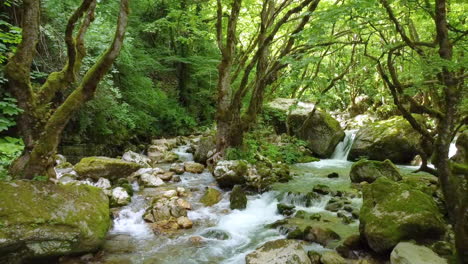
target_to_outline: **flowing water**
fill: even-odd
[[[303,210],[309,213],[319,213],[330,220],[330,228],[344,237],[350,234],[358,232],[358,220],[348,224],[338,223],[336,213],[324,210],[332,195],[324,195],[306,204],[304,197],[316,184],[323,184],[329,186],[331,190],[353,194],[350,199],[352,207],[359,209],[362,203],[359,192],[352,187],[348,176],[352,163],[346,160],[348,154],[357,131],[347,131],[345,139],[337,146],[332,159],[323,160],[316,162],[292,165],[293,179],[287,183],[280,183],[273,185],[273,190],[262,194],[249,195],[247,208],[243,210],[229,210],[229,192],[222,191],[223,197],[219,203],[211,207],[206,207],[198,202],[206,187],[217,188],[215,180],[207,170],[201,174],[183,173],[179,183],[175,183],[172,187],[184,187],[193,194],[186,199],[192,204],[192,210],[188,212],[188,218],[192,220],[194,224],[193,228],[171,235],[154,234],[142,218],[145,208],[149,202],[145,198],[145,193],[152,190],[138,190],[138,185],[133,185],[136,191],[130,204],[122,208],[114,222],[113,227],[104,246],[104,254],[103,258],[105,263],[132,263],[137,264],[156,263],[166,264],[213,263],[245,263],[245,256],[259,246],[268,241],[286,237],[281,229],[267,229],[266,225],[285,218],[277,212],[277,204],[281,202],[295,205],[297,210]],[[193,161],[193,156],[187,152],[188,147],[178,147],[175,151],[184,161]],[[328,250],[315,243],[309,245],[307,249],[322,250]],[[327,177],[331,172],[338,173],[338,178],[331,178]]]

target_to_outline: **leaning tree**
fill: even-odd
[[[75,112],[86,102],[93,98],[98,85],[110,68],[121,50],[128,21],[129,9],[129,0],[120,0],[120,9],[114,37],[109,47],[86,72],[83,77],[79,75],[83,60],[86,55],[85,36],[88,29],[93,21],[97,0],[83,0],[68,20],[65,31],[65,42],[67,49],[67,62],[61,71],[51,73],[44,84],[39,88],[33,88],[31,84],[31,66],[36,53],[36,47],[39,37],[41,5],[41,0],[23,0],[22,13],[22,40],[16,51],[7,64],[5,70],[9,91],[18,100],[18,105],[23,111],[17,121],[19,132],[25,144],[24,152],[10,167],[11,176],[22,178],[32,178],[39,175],[49,175],[53,174],[54,155],[60,142],[61,135],[66,125]],[[73,92],[56,108],[52,102],[58,92],[74,87]]]
[[[452,141],[461,128],[468,124],[466,100],[468,90],[464,80],[466,76],[466,61],[464,53],[468,31],[463,29],[464,22],[457,24],[457,18],[449,14],[457,9],[457,5],[452,5],[449,11],[446,0],[436,0],[433,7],[429,1],[416,2],[412,3],[403,1],[403,5],[414,12],[406,13],[387,0],[379,0],[389,25],[394,29],[391,38],[384,32],[389,29],[370,22],[371,27],[381,44],[380,55],[372,54],[370,44],[378,42],[370,42],[366,50],[366,56],[376,63],[377,70],[392,96],[394,103],[403,116],[422,137],[419,151],[423,159],[423,164],[420,170],[424,170],[438,177],[448,213],[454,228],[457,252],[460,263],[468,263],[468,169],[465,164],[449,159],[449,149]],[[435,129],[431,129],[423,123],[428,119],[435,121]],[[419,119],[414,116],[413,111],[430,118]],[[426,165],[430,158],[435,168]],[[423,94],[423,100],[418,100],[419,94]],[[411,70],[411,66],[416,67],[417,70]],[[412,19],[419,19],[416,24]]]

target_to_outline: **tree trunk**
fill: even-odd
[[[30,137],[37,136],[31,144],[27,146],[26,150],[21,157],[18,158],[10,168],[10,172],[13,176],[30,179],[36,176],[53,175],[54,156],[60,141],[60,137],[66,125],[72,116],[82,105],[93,97],[98,84],[109,70],[121,49],[128,20],[129,7],[128,6],[128,0],[121,0],[116,32],[112,43],[108,50],[104,52],[98,60],[87,72],[78,86],[65,101],[51,114],[50,118],[40,121],[46,124],[41,127],[39,122],[34,123],[34,128],[38,128]],[[37,36],[37,30],[26,30],[30,27],[26,26],[23,32],[23,40],[19,47],[18,51],[10,62],[8,67],[10,72],[7,76],[9,80],[10,89],[16,92],[14,94],[18,100],[20,106],[25,105],[28,107],[22,116],[31,117],[30,112],[36,113],[42,105],[37,106],[28,102],[34,102],[33,98],[25,102],[26,98],[17,95],[23,95],[21,88],[26,87],[25,91],[30,91],[30,97],[34,98],[36,95],[32,93],[31,87],[29,81],[29,71],[33,55],[35,44],[28,41],[28,37]],[[79,19],[82,15],[90,6],[90,1],[84,1],[82,6],[71,18],[72,22]],[[73,62],[68,64],[64,69],[70,69],[69,73],[73,76],[73,71],[78,69],[81,62],[74,57]],[[34,9],[34,14],[39,15],[39,1],[31,1],[38,4],[35,9],[28,5],[30,1],[24,1],[25,5],[25,13]],[[39,92],[40,98],[52,98],[49,93],[40,94],[50,85],[46,83]],[[81,30],[89,25],[90,20],[85,19],[78,35],[78,40],[82,37]],[[58,83],[53,79],[54,86],[59,85],[65,87],[69,84],[68,79]],[[13,75],[11,71],[18,68],[25,70],[20,76]],[[83,47],[72,47],[71,55],[77,51],[81,53]],[[28,60],[21,61],[22,54],[29,50]],[[22,79],[21,86],[16,86]],[[23,131],[23,138],[28,142]],[[83,44],[77,40],[76,44]],[[33,46],[28,48],[28,43]],[[40,22],[37,20],[37,27]],[[84,5],[85,9],[81,9]],[[57,91],[52,89],[54,93]]]
[[[445,66],[443,66],[439,78],[444,85],[444,100],[445,116],[439,120],[438,129],[438,136],[435,143],[436,153],[435,164],[439,174],[439,181],[444,195],[447,208],[454,228],[458,261],[461,263],[468,263],[468,200],[467,175],[454,175],[448,156],[453,133],[455,130],[455,125],[457,114],[457,107],[460,101],[461,89],[460,80],[456,79],[454,73]],[[437,39],[439,46],[439,57],[446,61],[451,61],[453,48],[448,35],[446,0],[436,0],[435,11],[435,23],[437,34]]]

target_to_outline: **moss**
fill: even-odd
[[[215,189],[211,188],[207,188],[207,189],[204,195],[201,197],[200,202],[204,204],[206,206],[211,206],[218,203],[221,199],[222,197],[221,192]]]
[[[136,171],[142,167],[139,164],[118,159],[109,158],[105,157],[88,157],[83,159],[75,166],[75,170],[81,177],[97,179],[101,177],[107,178],[112,181],[129,176],[132,173]]]
[[[105,237],[110,226],[108,198],[100,189],[86,185],[54,185],[41,182],[16,181],[7,183],[0,183],[0,199],[3,203],[0,213],[0,237],[11,239],[16,246],[25,251],[26,256],[56,256],[56,255],[87,252],[97,249]],[[8,251],[0,242],[0,251]],[[32,248],[24,248],[28,245],[33,245]],[[28,241],[32,243],[23,243]]]
[[[361,232],[366,238],[370,247],[375,251],[380,252],[385,252],[392,249],[399,241],[411,239],[438,239],[445,231],[445,227],[443,217],[432,197],[416,189],[409,185],[392,181],[385,177],[380,177],[372,184],[364,186],[363,191],[364,202],[360,214],[360,228]]]

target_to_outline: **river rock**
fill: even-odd
[[[178,224],[181,228],[186,229],[192,228],[193,224],[193,223],[189,218],[185,216],[182,216],[178,218],[177,221]]]
[[[363,204],[360,213],[360,233],[366,240],[371,249],[379,253],[388,252],[401,241],[413,239],[415,240],[436,239],[445,233],[445,226],[443,217],[432,197],[427,194],[420,191],[407,184],[395,182],[385,177],[381,177],[371,184],[367,184],[363,186]]]
[[[266,113],[271,113],[269,119],[277,132],[283,133],[287,129],[289,134],[293,135],[307,142],[307,147],[315,154],[320,157],[326,158],[331,156],[337,144],[344,139],[345,134],[338,121],[333,118],[329,114],[317,109],[312,118],[308,118],[315,105],[300,102],[296,104],[296,100],[292,99],[278,98],[266,105],[265,109]]]
[[[319,226],[307,226],[303,233],[304,240],[311,242],[313,242],[326,246],[331,242],[335,240],[339,240],[340,236],[335,232],[329,228],[323,228]]]
[[[105,178],[99,178],[99,180],[93,185],[96,187],[100,188],[104,190],[107,190],[112,188],[112,186],[109,180]]]
[[[158,223],[162,221],[166,221],[177,222],[177,218],[183,216],[187,216],[187,210],[178,203],[177,199],[170,199],[166,197],[157,198],[153,201],[152,205],[146,211],[144,215],[144,220],[151,223]],[[168,223],[161,223],[165,225]]]
[[[177,145],[177,138],[171,138],[169,139],[164,138],[160,139],[153,139],[151,142],[152,145],[158,146],[162,146],[169,150],[175,148]]]
[[[175,173],[170,171],[168,172],[166,172],[162,174],[159,174],[158,177],[164,181],[170,181],[173,177]]]
[[[156,187],[164,185],[164,181],[160,178],[159,177],[149,173],[145,173],[140,176],[140,184],[147,187]]]
[[[322,264],[347,264],[347,261],[336,252],[334,251],[325,251],[321,256],[320,260]]]
[[[293,214],[295,211],[295,206],[290,204],[278,203],[277,205],[277,209],[278,213],[284,215],[288,216]]]
[[[246,161],[240,160],[225,160],[217,163],[213,171],[213,175],[216,180],[221,188],[228,188],[232,187],[237,184],[244,184],[246,181],[245,176],[247,173],[248,166]]]
[[[247,205],[247,197],[244,191],[240,185],[235,185],[230,195],[230,208],[231,210],[238,209],[245,209]]]
[[[178,199],[177,200],[177,204],[178,206],[183,208],[187,210],[191,210],[192,208],[191,204],[188,201],[181,198],[180,198]]]
[[[263,162],[258,162],[253,166],[248,166],[247,172],[244,177],[246,180],[246,186],[252,189],[260,192],[265,191],[269,189],[271,185],[277,182],[286,182],[293,178],[292,177],[288,164],[274,164]]]
[[[75,165],[75,171],[83,178],[91,178],[97,180],[102,177],[102,178],[106,178],[113,182],[120,178],[124,178],[129,176],[136,171],[141,168],[141,165],[133,162],[124,161],[124,160],[105,157],[87,157],[82,159],[79,163]]]
[[[205,167],[204,165],[199,163],[193,162],[185,162],[184,165],[185,171],[192,173],[196,173],[199,174],[203,172]]]
[[[397,167],[388,159],[382,162],[362,159],[352,165],[350,173],[350,178],[352,182],[356,183],[360,183],[365,181],[369,183],[374,182],[377,178],[382,177],[386,177],[394,181],[402,180],[402,177]]]
[[[170,171],[175,173],[179,175],[184,173],[185,171],[185,167],[183,163],[173,163],[172,165],[171,163]]]
[[[282,264],[286,263],[291,264],[311,264],[310,260],[306,252],[303,248],[300,242],[295,240],[283,239],[272,241],[267,242],[253,252],[246,256],[246,264]]]
[[[194,161],[199,163],[206,164],[207,160],[211,157],[211,155],[215,153],[216,147],[216,139],[214,135],[210,135],[201,138],[196,147],[196,149],[194,155]]]
[[[393,250],[390,256],[391,264],[448,264],[447,260],[442,258],[435,253],[429,248],[424,246],[420,246],[410,242],[400,242]]]
[[[222,195],[220,191],[213,188],[207,188],[204,195],[201,197],[200,202],[204,204],[206,206],[211,206],[218,203],[221,199],[222,197]]]
[[[123,160],[136,163],[142,166],[143,167],[151,167],[151,163],[152,163],[150,158],[142,154],[137,153],[132,151],[128,151],[123,154],[122,159]]]
[[[167,146],[152,145],[150,147],[149,145],[147,152],[148,156],[151,160],[151,161],[155,163],[159,163],[163,161],[164,159],[165,154],[168,150]]]
[[[349,154],[349,160],[356,160],[362,157],[366,157],[369,159],[382,161],[388,159],[395,163],[410,163],[417,154],[421,138],[420,134],[412,128],[408,121],[401,116],[397,116],[388,120],[380,121],[367,125],[359,129]]]
[[[130,203],[131,199],[130,195],[127,192],[124,188],[120,187],[115,187],[117,188],[112,189],[111,196],[111,201],[110,203],[112,207],[117,207],[126,205]]]
[[[8,182],[0,181],[0,253],[0,263],[21,263],[24,258],[32,259],[46,257],[52,257],[73,254],[81,254],[97,250],[103,242],[110,225],[109,201],[107,196],[98,188],[87,185],[55,185],[44,182],[30,181],[14,181]]]

